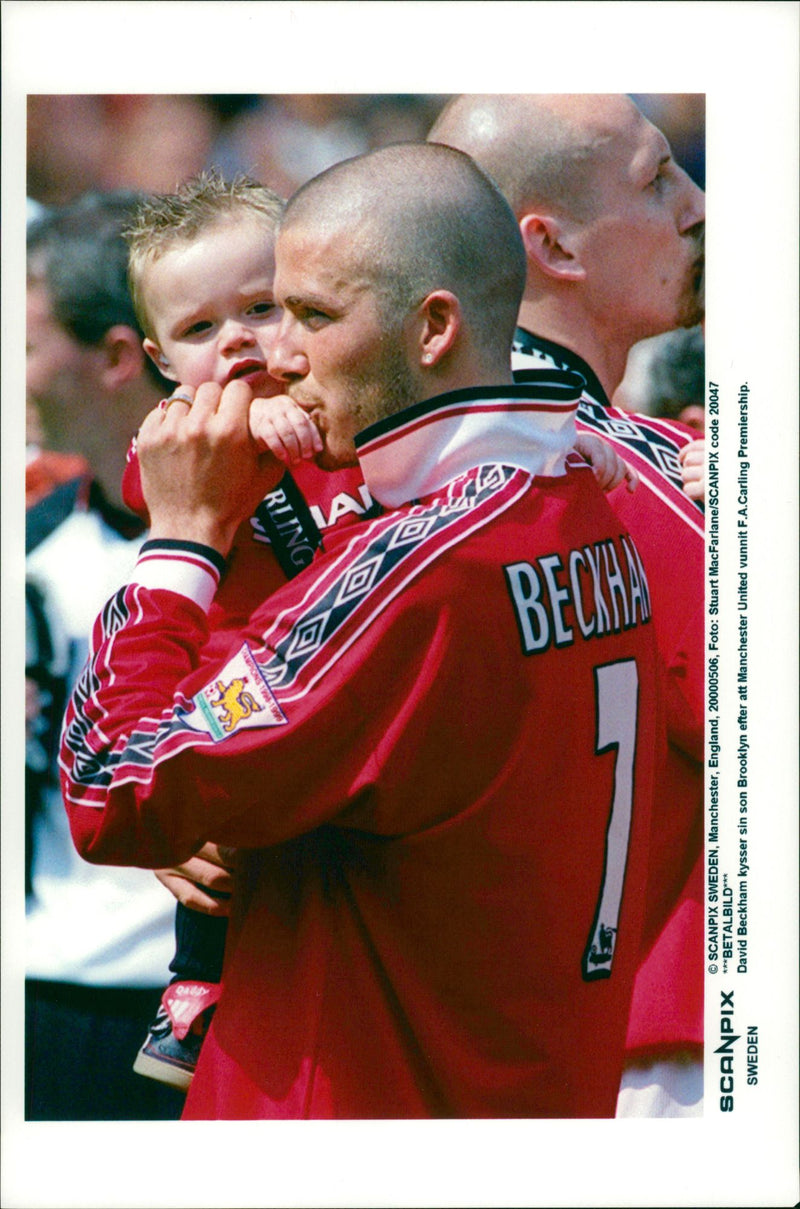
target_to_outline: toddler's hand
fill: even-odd
[[[703,437],[690,442],[681,449],[679,456],[684,493],[691,499],[702,503],[705,499],[705,442]]]
[[[639,476],[635,469],[623,460],[609,443],[602,438],[592,434],[581,432],[577,437],[574,448],[591,466],[599,486],[608,493],[624,481],[630,493],[634,492],[639,482]]]
[[[318,429],[306,412],[287,396],[280,395],[269,398],[254,398],[250,406],[249,423],[251,435],[261,451],[268,451],[280,462],[289,465],[313,458],[322,451],[323,445]]]
[[[235,855],[233,850],[219,847],[209,842],[183,864],[173,868],[154,871],[156,877],[182,905],[202,913],[213,916],[227,916],[230,912],[230,896],[234,887],[232,864]]]

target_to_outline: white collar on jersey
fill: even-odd
[[[565,474],[565,458],[574,446],[576,435],[574,420],[584,379],[575,373],[542,369],[534,382],[453,391],[414,405],[363,430],[356,438],[356,446],[363,474],[372,498],[390,509],[430,495],[460,475],[481,464],[500,463],[520,467],[533,475],[558,476]]]

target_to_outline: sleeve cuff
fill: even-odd
[[[153,539],[145,542],[141,547],[132,581],[150,590],[160,589],[175,592],[192,600],[206,612],[210,608],[226,565],[225,559],[212,547],[187,541],[164,539]]]

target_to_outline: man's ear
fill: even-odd
[[[139,377],[144,367],[144,354],[140,337],[134,329],[126,325],[118,324],[108,329],[101,343],[100,349],[103,358],[101,374],[103,385],[109,391],[118,390]]]
[[[421,366],[425,369],[431,368],[440,362],[453,347],[461,330],[463,322],[461,306],[456,295],[446,290],[435,290],[425,297],[416,314],[421,321],[419,330],[418,355]]]
[[[178,381],[178,376],[171,368],[167,359],[158,345],[152,340],[146,337],[142,343],[144,351],[154,364],[162,375],[172,381]]]
[[[582,281],[585,277],[585,271],[578,258],[574,243],[566,226],[553,216],[530,213],[520,219],[520,229],[528,260],[547,276],[567,281]]]

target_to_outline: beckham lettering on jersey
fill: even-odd
[[[523,561],[503,566],[507,584],[514,608],[524,655],[540,653],[552,646],[561,647],[574,643],[578,637],[588,640],[619,632],[650,621],[651,611],[649,588],[640,556],[630,535],[621,535],[618,541],[608,539],[572,550],[566,561],[557,553],[539,557],[532,563]]]

